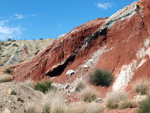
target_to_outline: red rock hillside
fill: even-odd
[[[97,67],[110,70],[116,78],[112,86],[113,90],[118,90],[127,87],[130,82],[135,80],[139,77],[143,77],[150,76],[150,0],[142,0],[142,1],[134,3],[124,8],[108,18],[100,18],[86,23],[73,29],[73,30],[66,34],[52,41],[50,45],[35,56],[31,62],[24,63],[24,64],[16,68],[15,73],[12,78],[17,81],[22,81],[30,78],[36,81],[39,81],[45,79],[51,79],[56,82],[61,83],[70,82],[78,78],[86,78],[88,73],[94,70],[93,69]]]

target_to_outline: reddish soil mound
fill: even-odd
[[[13,79],[17,81],[22,81],[30,78],[36,81],[47,79],[51,79],[56,82],[63,83],[67,82],[71,82],[77,78],[83,77],[87,78],[86,75],[90,72],[97,67],[110,70],[114,75],[116,79],[112,87],[114,91],[115,90],[127,87],[130,81],[134,81],[137,77],[144,77],[150,75],[150,69],[149,71],[150,63],[150,19],[150,0],[143,0],[140,2],[136,2],[124,8],[108,18],[100,18],[86,23],[74,29],[68,33],[52,41],[52,42],[49,46],[34,57],[32,61],[23,64],[16,68],[15,74],[13,75]],[[67,77],[66,73],[69,70],[74,70],[73,75]]]

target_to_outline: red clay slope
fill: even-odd
[[[53,81],[58,82],[66,82],[70,76],[67,76],[66,73],[69,70],[75,70],[75,75],[74,73],[72,81],[77,77],[83,76],[90,72],[93,68],[97,67],[105,69],[111,70],[116,78],[116,80],[113,85],[113,90],[118,90],[127,86],[132,79],[134,80],[137,77],[145,76],[143,73],[148,76],[150,75],[150,70],[149,72],[150,64],[150,37],[149,39],[150,33],[150,0],[142,0],[141,2],[137,2],[130,5],[124,8],[108,18],[103,19],[101,18],[88,22],[74,29],[68,33],[60,37],[55,40],[45,49],[41,51],[38,55],[34,57],[32,61],[24,64],[18,67],[17,68],[13,77],[16,81],[21,81],[30,78],[37,81],[50,78],[54,78]]]

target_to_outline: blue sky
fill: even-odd
[[[6,40],[10,38],[17,40],[30,40],[34,39],[37,40],[42,37],[42,38],[46,39],[47,38],[55,38],[59,36],[68,32],[75,27],[84,23],[91,20],[102,17],[108,17],[110,16],[120,9],[130,4],[137,0],[0,0],[0,40]]]

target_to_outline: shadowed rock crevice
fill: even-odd
[[[46,76],[54,77],[59,76],[62,74],[69,63],[74,62],[75,56],[76,55],[73,55],[71,56],[66,60],[64,64],[58,66],[51,71],[51,69],[47,74],[46,72]]]

